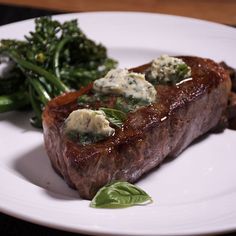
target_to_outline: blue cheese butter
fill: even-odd
[[[108,72],[106,76],[95,81],[93,85],[93,88],[96,92],[106,94],[110,94],[121,95],[126,97],[130,97],[134,98],[141,99],[150,103],[155,101],[156,99],[156,90],[153,85],[146,80],[145,79],[145,75],[143,74],[138,73],[130,72],[126,69],[113,69]]]
[[[167,55],[163,55],[158,58],[153,60],[150,69],[147,74],[148,80],[152,81],[156,80],[160,83],[164,82],[165,83],[171,82],[174,83],[188,78],[191,77],[191,68],[181,59],[174,57],[172,57]]]
[[[65,121],[65,128],[66,132],[75,131],[81,134],[85,134],[87,133],[96,135],[100,135],[106,137],[111,136],[115,131],[116,130],[109,126],[110,122],[107,119],[104,112],[100,110],[83,109],[79,109],[70,113],[68,117]]]

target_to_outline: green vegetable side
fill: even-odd
[[[6,75],[0,75],[0,112],[4,112],[21,108],[27,106],[33,108],[35,116],[30,122],[36,126],[41,126],[41,114],[47,102],[56,96],[64,92],[75,89],[77,90],[83,86],[85,86],[92,81],[105,75],[111,69],[116,67],[117,63],[114,59],[108,58],[106,49],[103,45],[98,44],[86,37],[79,27],[76,20],[60,23],[50,17],[43,17],[35,20],[35,30],[25,37],[25,41],[11,40],[0,40],[0,64],[7,61],[14,65]]]
[[[112,183],[105,186],[100,189],[92,200],[90,204],[91,207],[96,208],[125,208],[137,205],[145,205],[149,203],[152,203],[152,200],[150,196],[144,191],[138,187],[134,185],[127,182],[122,182],[119,181]]]

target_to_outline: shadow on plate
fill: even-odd
[[[80,199],[78,193],[74,190],[68,187],[64,180],[60,176],[56,174],[52,167],[43,145],[43,144],[31,150],[23,155],[18,157],[13,163],[13,167],[16,172],[33,184],[38,186],[42,188],[48,196],[61,200],[76,200]]]
[[[25,110],[18,110],[20,111],[15,111],[3,113],[0,114],[0,122],[4,122],[9,123],[15,127],[20,128],[21,128],[23,133],[31,131],[42,132],[42,129],[34,128],[30,123],[30,119],[32,116],[33,115],[32,112]]]

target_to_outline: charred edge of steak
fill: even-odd
[[[231,89],[231,83],[228,73],[220,66],[211,60],[194,57],[180,57],[191,67],[193,80],[187,82],[177,86],[160,85],[156,87],[157,91],[157,102],[146,107],[143,107],[134,112],[129,113],[127,120],[125,121],[122,129],[116,129],[115,135],[109,138],[96,143],[84,146],[74,142],[64,135],[63,128],[64,121],[71,111],[78,108],[77,97],[90,91],[91,87],[78,92],[69,93],[54,99],[48,104],[43,113],[43,122],[45,145],[47,152],[53,166],[65,179],[70,186],[77,189],[82,198],[91,199],[102,186],[114,180],[125,180],[131,182],[137,181],[141,176],[160,164],[167,156],[177,156],[194,140],[198,137],[208,132],[218,125],[221,120],[225,117],[229,94]],[[137,72],[144,72],[151,64],[147,64],[130,70]]]
[[[224,62],[220,62],[219,64],[228,72],[231,79],[232,85],[232,92],[235,93],[236,93],[236,70],[233,68],[229,66]]]
[[[224,62],[221,62],[220,64],[228,73],[231,79],[232,87],[232,89],[229,97],[227,113],[226,115],[227,117],[225,126],[230,129],[236,130],[236,70],[233,68],[229,66]]]

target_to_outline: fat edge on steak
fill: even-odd
[[[216,127],[225,116],[229,94],[231,89],[231,82],[228,73],[218,64],[209,59],[184,56],[179,58],[183,59],[186,64],[191,67],[192,73],[192,80],[187,81],[177,86],[163,85],[157,85],[157,102],[129,113],[122,129],[116,129],[115,135],[99,142],[83,146],[71,140],[64,133],[64,121],[72,111],[78,108],[77,99],[80,95],[87,93],[92,89],[91,85],[77,92],[71,92],[60,96],[49,102],[44,111],[43,116],[43,123],[45,146],[47,153],[56,172],[62,176],[70,187],[77,189],[81,197],[87,199],[91,199],[101,187],[110,182],[116,180],[123,180],[133,183],[138,180],[141,176],[157,166],[167,157],[175,157],[183,151],[192,141]],[[136,72],[144,72],[151,64],[147,64],[130,70]]]

